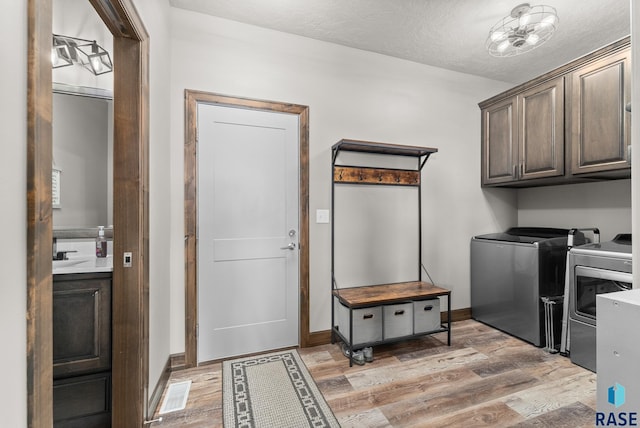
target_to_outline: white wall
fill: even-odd
[[[169,133],[170,122],[169,113],[170,41],[169,0],[135,0],[136,7],[150,36],[149,92],[150,104],[149,118],[150,122],[149,149],[149,203],[150,280],[149,299],[150,303],[149,326],[149,394],[151,394],[169,357],[170,347],[170,267],[170,231],[172,227],[170,190],[171,186],[170,159],[171,155]]]
[[[419,279],[419,246],[418,187],[378,186],[364,186],[356,184],[340,184],[335,186],[334,199],[334,247],[335,257],[334,274],[338,289],[365,285],[412,281]],[[411,168],[415,169],[414,161]]]
[[[610,181],[523,189],[518,189],[518,226],[540,226],[566,228],[578,227],[582,228],[599,227],[602,241],[611,240],[617,233],[631,233],[631,179]]]
[[[25,427],[27,419],[26,407],[27,399],[26,355],[26,194],[26,146],[27,46],[27,1],[12,2],[4,3],[0,17],[0,35],[2,40],[9,41],[3,49],[3,65],[11,64],[0,68],[0,131],[2,143],[2,155],[0,159],[0,194],[2,198],[2,208],[0,212],[0,222],[3,226],[3,243],[0,247],[0,271],[2,275],[2,286],[0,290],[0,333],[3,349],[0,353],[0,367],[4,367],[3,386],[0,390],[0,410],[3,427]]]
[[[516,225],[515,194],[499,190],[481,191],[479,184],[480,172],[480,116],[477,103],[507,88],[507,84],[417,64],[371,53],[259,28],[172,8],[171,143],[172,252],[171,257],[171,353],[184,351],[183,173],[184,113],[183,99],[185,88],[246,97],[308,105],[310,109],[310,271],[311,331],[327,330],[330,323],[330,225],[314,223],[316,209],[327,209],[330,204],[330,146],[342,138],[347,138],[437,147],[441,151],[426,164],[424,175],[425,249],[424,261],[436,282],[453,290],[453,308],[469,307],[468,241],[472,235]]]

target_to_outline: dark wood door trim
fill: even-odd
[[[52,137],[51,119],[52,103],[52,84],[50,56],[52,32],[52,9],[51,0],[28,0],[28,85],[27,102],[28,106],[27,137],[27,388],[28,400],[27,415],[29,427],[51,427],[53,419],[52,406],[52,368],[53,364],[52,341],[52,216],[51,193]]]
[[[185,146],[184,150],[185,198],[185,359],[186,368],[197,366],[197,338],[196,333],[198,316],[197,309],[197,247],[196,243],[197,213],[197,160],[196,156],[197,140],[197,104],[201,103],[296,114],[299,116],[299,156],[300,180],[299,184],[300,254],[299,282],[300,292],[300,346],[305,347],[310,343],[309,322],[309,129],[309,110],[307,106],[235,97],[192,90],[185,90]]]
[[[113,360],[112,420],[114,427],[141,426],[147,416],[148,388],[149,245],[148,178],[148,42],[114,36],[114,61],[115,65],[114,88],[114,186],[113,217],[114,224],[113,319]],[[132,253],[132,267],[125,268],[121,262],[126,251]]]
[[[114,262],[113,307],[113,427],[142,427],[147,412],[148,380],[148,280],[149,276],[148,249],[148,133],[149,124],[148,111],[148,34],[131,0],[90,0],[114,36],[114,260],[122,260],[122,251],[131,251],[134,255],[132,268],[125,268]],[[30,428],[51,427],[52,420],[52,244],[51,181],[52,139],[51,134],[52,98],[51,65],[50,60],[52,25],[52,0],[28,0],[28,52],[27,209],[27,287],[28,301],[27,342],[28,424]]]

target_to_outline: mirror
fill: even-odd
[[[78,87],[53,83],[53,117],[52,124],[54,188],[53,230],[95,228],[100,225],[108,226],[112,224],[113,185],[113,99],[111,91],[95,88]]]

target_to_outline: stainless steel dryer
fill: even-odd
[[[595,372],[596,368],[596,295],[601,294],[627,290],[632,288],[632,273],[631,234],[619,234],[611,241],[599,243],[588,244],[572,248],[569,253],[570,284],[569,299],[569,338],[570,348],[569,353],[572,362]]]

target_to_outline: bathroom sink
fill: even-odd
[[[113,269],[113,258],[110,256],[104,258],[90,257],[71,258],[67,260],[54,260],[52,266],[52,273],[55,274],[81,273],[104,272],[111,272]]]
[[[58,268],[68,267],[80,264],[86,262],[86,260],[82,259],[77,259],[73,260],[53,260],[53,268],[54,270]]]

